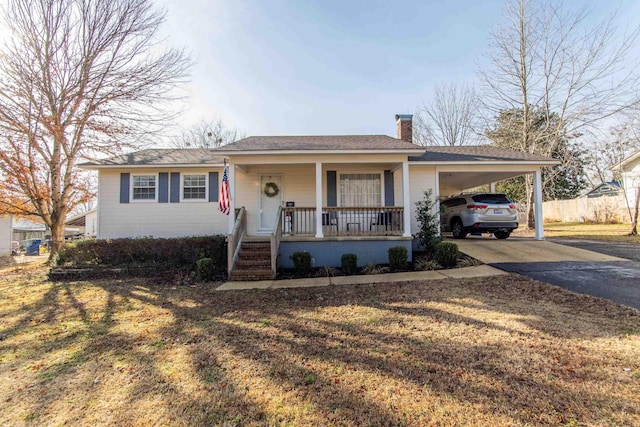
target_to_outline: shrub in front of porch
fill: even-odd
[[[354,275],[357,271],[357,255],[352,253],[342,254],[341,261],[341,269],[344,275]]]
[[[56,264],[60,267],[79,269],[92,269],[96,271],[105,270],[111,268],[123,268],[132,272],[136,271],[142,275],[158,275],[171,271],[195,271],[197,260],[204,258],[210,258],[215,272],[222,273],[226,271],[226,247],[225,236],[220,235],[179,238],[127,238],[103,240],[85,240],[65,245],[58,255]]]
[[[402,246],[395,246],[388,249],[389,266],[391,271],[407,270],[408,266],[408,251],[406,247]]]
[[[290,257],[293,262],[294,268],[296,274],[302,276],[307,276],[311,273],[312,267],[312,258],[310,253],[305,251],[300,251],[292,254]]]

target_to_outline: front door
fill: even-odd
[[[259,232],[273,232],[277,219],[278,208],[282,205],[283,196],[282,187],[282,175],[260,175],[259,218]]]

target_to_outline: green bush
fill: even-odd
[[[291,255],[290,258],[293,262],[296,274],[304,276],[309,275],[311,271],[312,265],[312,258],[309,252],[303,251],[299,252],[296,252]]]
[[[356,273],[357,269],[357,255],[352,253],[342,254],[341,261],[341,266],[342,272],[346,275],[352,275]]]
[[[416,217],[418,224],[418,229],[417,236],[420,243],[424,250],[430,253],[441,240],[440,225],[433,198],[431,189],[424,192],[424,200],[416,202]]]
[[[440,242],[435,246],[434,259],[436,262],[446,268],[455,266],[459,255],[458,246],[457,244],[450,242]]]
[[[132,239],[127,238],[104,240],[85,240],[65,245],[62,250],[58,253],[57,260],[58,265],[74,267],[89,267],[93,266],[126,268],[147,267],[158,273],[173,270],[192,271],[196,270],[196,262],[202,258],[211,258],[215,270],[222,272],[226,270],[226,247],[225,236],[219,235],[209,236],[188,237],[180,238],[152,238],[148,237]]]
[[[212,281],[215,276],[215,269],[213,261],[211,258],[201,258],[196,263],[196,270],[198,279],[205,281]]]
[[[402,246],[396,246],[388,249],[388,255],[389,263],[391,271],[407,270],[408,265],[408,251],[406,247]]]

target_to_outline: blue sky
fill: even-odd
[[[482,61],[490,31],[500,20],[505,0],[473,1],[448,1],[312,0],[159,0],[158,4],[168,11],[167,21],[162,30],[171,46],[184,46],[196,60],[188,90],[188,104],[180,123],[185,127],[196,120],[217,117],[248,135],[345,134],[395,134],[394,114],[413,113],[419,105],[429,102],[434,86],[439,83],[460,82],[474,83],[477,66]],[[640,2],[629,0],[614,2],[575,0],[564,4],[591,7],[593,20],[602,19],[618,7],[622,25],[637,24],[640,13]]]

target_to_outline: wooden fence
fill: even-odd
[[[543,202],[544,222],[583,222],[610,223],[614,222],[625,223],[629,223],[629,216],[624,195],[621,194],[616,196],[604,196],[592,198],[583,197],[569,200],[558,200]]]

